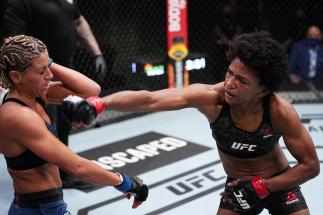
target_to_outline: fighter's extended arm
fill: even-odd
[[[70,96],[64,99],[63,105],[65,114],[69,116],[71,122],[88,124],[101,114],[106,108],[110,110],[143,112],[175,110],[190,107],[200,108],[215,103],[220,97],[216,88],[220,86],[213,85],[195,84],[183,89],[168,89],[151,92],[143,90],[139,91],[121,91],[101,98],[97,97],[91,97],[86,100],[73,96]]]

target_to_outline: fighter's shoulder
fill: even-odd
[[[280,95],[276,93],[275,93],[271,96],[270,97],[270,111],[275,113],[278,114],[286,114],[286,112],[288,112],[292,109],[294,109],[291,103],[283,97]]]
[[[224,95],[224,82],[219,82],[219,83],[212,85],[211,84],[212,89],[221,95]]]
[[[40,120],[38,119],[40,118],[38,114],[28,107],[12,102],[10,102],[3,104],[0,108],[0,121],[1,127],[6,127],[10,129],[19,129],[17,128],[22,126],[20,125],[28,124],[32,124]]]
[[[291,103],[281,96],[277,94],[274,94],[274,95],[270,97],[270,116],[272,120],[273,124],[275,124],[275,122],[279,122],[276,124],[283,125],[285,121],[287,124],[292,122],[296,122],[294,120],[299,118],[298,114],[295,109]]]
[[[219,82],[221,83],[213,84],[194,84],[190,85],[187,89],[192,92],[197,92],[197,94],[207,95],[213,97],[220,98],[218,99],[223,98],[224,92],[224,86],[223,82]]]
[[[202,84],[198,83],[192,84],[188,87],[188,89],[193,90],[201,90],[205,91],[205,90],[218,93],[223,94],[224,92],[224,86],[223,82],[219,82],[221,83],[213,84]]]
[[[212,93],[213,92],[216,96],[217,100],[222,104],[222,102],[224,99],[224,82],[219,82],[219,83],[212,85],[210,85],[210,89]]]

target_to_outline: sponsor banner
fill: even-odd
[[[167,0],[167,44],[168,56],[172,59],[176,61],[182,61],[188,54],[188,34],[187,11],[187,0]]]
[[[208,147],[190,142],[182,139],[153,132],[149,132],[144,134],[127,139],[105,145],[79,153],[79,155],[88,159],[108,170],[120,172],[130,175],[138,175],[152,170],[198,154],[213,149]],[[89,189],[84,189],[83,192],[88,192],[100,188],[100,186]]]

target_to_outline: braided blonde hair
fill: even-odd
[[[14,70],[19,72],[23,72],[27,67],[31,65],[33,58],[37,57],[43,52],[47,50],[45,44],[41,41],[33,37],[24,35],[18,35],[13,37],[8,38],[2,46],[0,50],[0,85],[4,88],[12,88],[12,82],[10,78],[10,71]]]

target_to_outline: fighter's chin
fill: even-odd
[[[43,94],[40,98],[47,104],[48,103],[46,95],[44,97]]]
[[[225,96],[224,99],[227,104],[233,105],[238,103],[236,99],[233,97],[229,97]]]
[[[43,90],[39,93],[39,97],[46,103],[47,103],[47,90]]]

